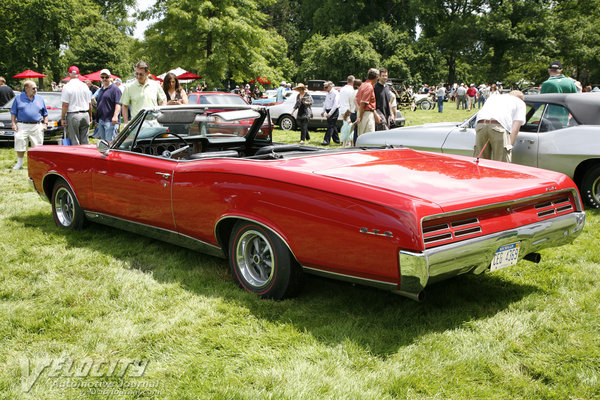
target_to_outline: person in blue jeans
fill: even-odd
[[[446,90],[444,86],[440,84],[437,89],[436,94],[438,108],[438,112],[441,113],[443,112],[443,106],[445,99],[446,94]]]
[[[111,75],[109,69],[103,69],[100,74],[102,81],[102,88],[96,92],[95,98],[97,103],[98,128],[97,133],[100,139],[104,139],[108,142],[112,141],[116,135],[118,130],[120,120],[119,111],[116,106],[120,101],[122,93],[118,86],[112,83]]]

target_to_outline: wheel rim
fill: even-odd
[[[236,251],[236,259],[239,270],[246,282],[257,288],[264,286],[272,279],[274,271],[273,264],[274,257],[273,250],[270,243],[264,235],[254,230],[250,230],[243,233],[237,244]]]
[[[429,110],[431,108],[431,104],[427,101],[423,101],[420,106],[421,106],[421,109],[425,110]]]
[[[57,218],[59,222],[62,226],[69,226],[73,222],[74,210],[74,200],[70,192],[65,188],[61,187],[56,192],[54,201],[55,207],[55,211]]]
[[[286,117],[282,119],[280,125],[281,129],[286,130],[292,130],[293,123],[291,119],[287,117]]]

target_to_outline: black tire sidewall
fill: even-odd
[[[595,165],[586,172],[581,182],[581,193],[584,200],[587,204],[594,208],[600,208],[600,200],[595,197],[592,192],[594,188],[593,187],[594,182],[600,175],[600,165]]]
[[[54,221],[57,227],[64,229],[71,230],[76,230],[82,228],[84,220],[84,215],[82,210],[71,188],[68,184],[64,179],[60,178],[55,182],[52,193],[52,197],[51,202],[52,206],[52,210]],[[58,219],[56,211],[56,194],[60,189],[64,189],[68,191],[73,200],[73,219],[70,225],[64,226]]]
[[[229,261],[232,275],[237,284],[245,290],[265,298],[280,299],[286,296],[289,286],[290,288],[292,262],[290,252],[282,241],[277,236],[267,229],[262,226],[249,221],[241,221],[235,224],[230,237],[229,246]],[[239,238],[247,231],[255,231],[261,233],[268,241],[273,253],[273,275],[270,282],[261,287],[255,287],[245,280],[237,264],[236,253]]]

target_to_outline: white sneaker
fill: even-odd
[[[19,170],[23,168],[23,165],[19,165],[19,163],[17,163],[17,165],[16,163],[12,169],[15,170]]]
[[[301,139],[299,143],[302,144],[305,142],[302,140]]]

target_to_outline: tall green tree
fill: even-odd
[[[334,36],[324,37],[320,35],[315,35],[305,42],[302,50],[298,74],[298,79],[302,81],[310,79],[326,79],[335,82],[346,79],[349,73],[364,79],[369,68],[374,67],[380,67],[381,57],[373,48],[371,42],[363,35],[358,32],[353,32]]]
[[[269,0],[214,0],[199,2],[195,0],[168,0],[157,2],[150,14],[158,19],[146,32],[146,50],[152,55],[150,58],[155,70],[167,70],[177,66],[200,73],[211,83],[217,85],[224,79],[230,77],[236,81],[246,81],[262,75],[274,81],[283,78],[284,70],[280,64],[285,63],[287,50],[285,40],[274,31],[266,29],[267,16],[260,11],[260,5],[268,4]]]

